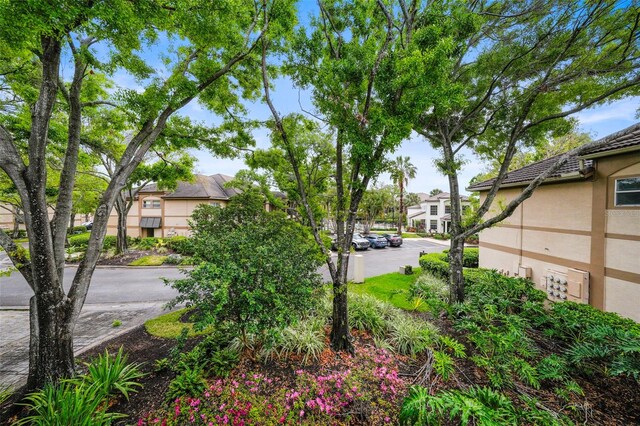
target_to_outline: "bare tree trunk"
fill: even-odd
[[[115,205],[114,206],[117,213],[117,226],[116,249],[116,254],[120,254],[128,252],[127,229],[127,217],[131,207],[131,204],[127,204],[126,199],[125,201],[123,195],[119,195],[116,199]]]
[[[12,238],[17,239],[15,238],[19,238],[20,233],[19,210],[16,206],[14,209],[13,216],[13,223]]]
[[[404,214],[403,197],[404,188],[403,183],[403,179],[401,179],[399,184],[400,194],[399,212],[398,223],[397,233],[400,235],[402,234],[402,227]]]
[[[70,215],[69,223],[69,227],[70,229],[74,227],[75,225],[75,221],[76,213],[74,212],[73,211]]]

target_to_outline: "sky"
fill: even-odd
[[[583,111],[573,116],[579,122],[578,131],[587,133],[594,139],[600,138],[625,128],[637,122],[636,113],[640,105],[640,97],[634,97]],[[434,161],[439,155],[420,135],[414,134],[401,145],[396,152],[389,156],[390,160],[398,156],[408,156],[417,169],[417,176],[410,181],[407,188],[409,192],[429,192],[436,187],[447,192],[448,182],[445,176],[439,173],[434,165]],[[275,106],[282,115],[294,112],[303,113],[302,109],[312,112],[313,108],[307,92],[296,89],[290,80],[282,78],[274,81],[275,90],[271,93]],[[242,158],[232,159],[217,158],[207,151],[192,152],[197,159],[196,172],[209,175],[219,173],[230,175],[235,175],[239,170],[247,168]],[[474,176],[484,171],[486,166],[469,150],[462,153],[465,162],[459,177],[461,189],[466,187]],[[193,120],[210,124],[219,122],[219,118],[194,101],[178,112],[189,117]],[[254,119],[265,120],[272,118],[266,104],[259,101],[247,104],[248,116]],[[118,87],[138,89],[135,79],[128,75],[120,72],[112,77]],[[254,132],[257,148],[265,148],[269,146],[268,135],[266,129],[259,129]],[[309,4],[314,3],[302,1],[300,11],[302,25],[308,24],[308,17],[311,11]],[[391,183],[389,174],[382,174],[378,180],[379,184]],[[158,62],[158,70],[162,69],[162,64]]]

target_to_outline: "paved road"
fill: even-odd
[[[98,343],[137,326],[162,313],[163,305],[175,296],[176,292],[164,284],[162,277],[173,279],[183,276],[177,268],[116,268],[100,267],[95,270],[85,305],[75,330],[74,337],[76,354]],[[25,380],[28,366],[28,339],[29,325],[27,305],[32,292],[20,274],[14,273],[9,277],[0,277],[0,389],[4,386],[18,386]],[[364,257],[366,277],[397,271],[399,267],[409,264],[417,267],[419,252],[436,252],[445,249],[444,245],[424,240],[406,240],[401,248],[373,249],[355,253]],[[69,266],[65,271],[65,284],[70,282],[76,269]],[[122,326],[115,328],[111,326],[114,320],[122,321]],[[330,279],[325,266],[321,271],[326,281]],[[350,276],[353,272],[354,260],[350,259]]]
[[[174,290],[164,285],[162,278],[175,279],[183,276],[177,268],[153,268],[149,267],[129,268],[118,268],[100,267],[95,270],[89,292],[87,296],[86,304],[101,304],[151,302],[165,302],[173,298],[176,294]],[[354,253],[363,256],[365,263],[365,276],[373,276],[396,271],[399,267],[408,264],[417,266],[420,251],[430,252],[441,251],[444,247],[426,240],[414,240],[405,240],[403,246],[397,248],[371,249]],[[0,277],[0,307],[27,307],[29,302],[32,292],[20,274],[14,273],[8,277]],[[69,285],[76,270],[73,266],[65,269],[65,286]],[[324,266],[321,270],[326,281],[330,281],[328,272]],[[349,261],[350,275],[354,267],[354,258]]]

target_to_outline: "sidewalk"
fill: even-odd
[[[138,303],[102,304],[85,304],[75,329],[74,336],[74,348],[77,355],[104,341],[124,333],[142,324],[147,320],[167,312],[163,310],[164,302],[155,302]],[[29,311],[23,307],[5,307],[0,310],[0,389],[7,387],[17,388],[25,384],[28,372],[29,324]],[[119,320],[123,324],[114,328],[113,322]]]

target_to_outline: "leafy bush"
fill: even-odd
[[[71,425],[85,426],[102,425],[110,425],[113,420],[127,416],[116,413],[107,413],[107,408],[100,387],[96,385],[85,385],[66,380],[56,385],[47,385],[41,390],[27,396],[25,405],[29,408],[30,414],[16,422],[15,425],[40,425],[44,426]]]
[[[174,253],[167,256],[164,261],[165,264],[174,265],[178,265],[182,263],[184,259],[180,254],[178,254]]]
[[[433,275],[445,281],[449,281],[449,265],[447,260],[448,258],[445,253],[429,253],[420,257],[419,262],[420,266],[423,271],[428,271]]]
[[[419,298],[426,301],[434,299],[439,300],[444,302],[448,302],[449,296],[449,286],[447,282],[433,275],[429,272],[425,272],[418,277],[418,278],[411,286],[409,292],[411,298]]]
[[[68,238],[69,246],[74,247],[87,246],[89,242],[90,236],[91,234],[88,232],[86,233],[72,236]]]
[[[158,240],[158,238],[152,237],[146,237],[144,238],[140,238],[135,244],[136,248],[140,250],[151,250],[155,248],[157,244]]]
[[[387,327],[386,319],[384,315],[383,307],[383,303],[371,296],[367,295],[351,294],[348,299],[349,324],[353,328],[369,331],[375,336],[379,337],[385,334]]]
[[[430,395],[428,389],[418,386],[411,388],[409,395],[404,401],[400,415],[401,424],[420,425],[436,424],[475,425],[500,425],[533,424],[558,425],[573,424],[569,420],[563,417],[556,417],[549,412],[536,407],[534,400],[523,409],[516,407],[506,395],[486,387],[475,386],[465,390],[454,390],[442,391],[435,395]]]
[[[176,236],[166,240],[166,244],[168,248],[174,251],[175,253],[186,256],[193,256],[195,253],[192,240],[190,238],[183,236]]]
[[[427,322],[410,316],[406,314],[400,314],[391,321],[389,321],[389,341],[398,353],[415,356],[436,342],[437,332],[434,326]]]
[[[316,272],[322,260],[319,250],[311,240],[307,231],[299,224],[289,219],[281,212],[265,212],[262,199],[249,192],[245,192],[233,198],[226,208],[222,209],[202,204],[194,211],[192,224],[194,249],[197,257],[203,261],[188,272],[188,278],[174,281],[170,284],[180,293],[172,304],[186,303],[198,307],[201,315],[197,318],[199,327],[230,322],[244,343],[248,344],[248,335],[262,333],[270,329],[285,327],[304,312],[308,311],[321,287],[321,276]]]
[[[72,226],[74,227],[69,227],[67,230],[67,234],[69,235],[73,235],[77,234],[86,233],[87,231],[87,227],[85,226]]]
[[[127,416],[117,413],[107,413],[109,399],[116,394],[121,394],[126,397],[140,386],[135,380],[142,377],[137,364],[127,364],[127,358],[121,347],[116,356],[111,358],[108,352],[87,364],[88,373],[77,377],[73,379],[63,380],[56,385],[47,385],[42,389],[27,396],[25,405],[29,410],[29,415],[16,422],[17,425],[84,425],[88,426],[99,425],[109,425],[114,420]]]
[[[186,367],[170,382],[169,387],[166,393],[165,397],[168,402],[184,396],[200,396],[207,388],[207,384],[203,377],[203,373],[201,368],[194,368]]]
[[[303,356],[302,361],[305,365],[309,359],[317,359],[325,346],[325,335],[324,331],[325,321],[323,318],[315,317],[310,317],[290,325],[275,335],[271,341],[267,343],[263,349],[262,354],[267,359],[273,356],[284,356],[295,353]]]
[[[127,362],[128,357],[124,352],[121,346],[115,356],[111,356],[106,348],[105,353],[85,364],[87,368],[87,374],[84,379],[91,385],[98,386],[102,395],[106,397],[110,397],[116,392],[121,394],[128,400],[129,394],[137,388],[143,386],[136,381],[145,375],[139,370],[140,364]]]

